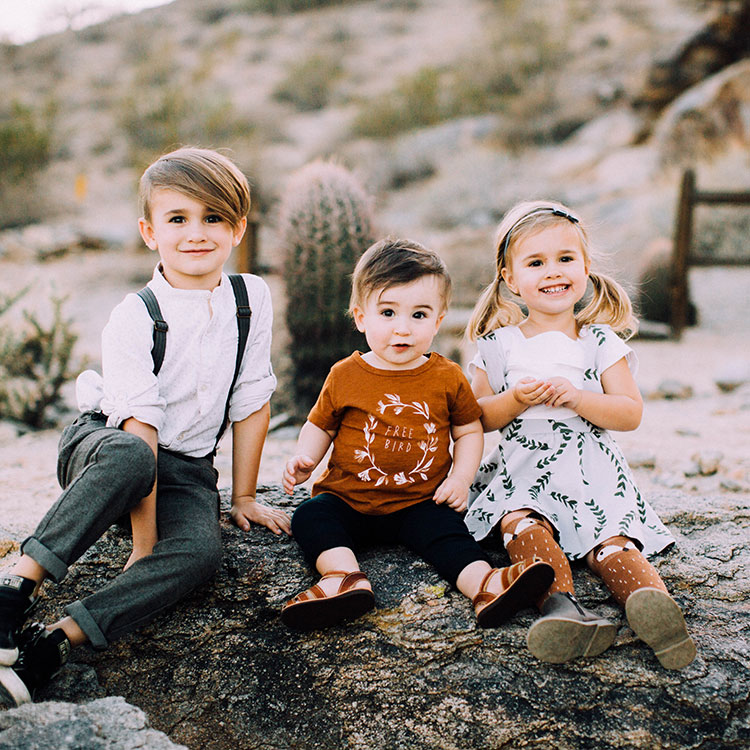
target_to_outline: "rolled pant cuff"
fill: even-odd
[[[29,537],[21,544],[21,553],[29,556],[46,571],[50,578],[57,584],[64,579],[68,571],[68,566],[57,556],[37,540],[33,537]]]
[[[82,602],[78,600],[66,606],[64,611],[73,619],[85,634],[94,649],[104,649],[109,645],[106,637]]]

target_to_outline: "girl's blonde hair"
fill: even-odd
[[[496,328],[520,323],[526,317],[519,304],[512,299],[503,279],[502,269],[509,266],[509,258],[516,245],[537,232],[558,224],[566,223],[573,227],[579,237],[592,288],[592,298],[575,316],[578,328],[588,324],[599,323],[610,325],[612,329],[629,337],[637,331],[637,323],[630,299],[622,286],[609,276],[591,271],[592,252],[587,232],[578,218],[563,205],[553,201],[533,201],[519,203],[507,212],[498,227],[495,241],[496,257],[496,275],[493,281],[482,293],[473,311],[466,332],[469,339],[475,340]]]
[[[238,167],[227,157],[213,150],[191,147],[184,147],[161,156],[146,169],[141,178],[139,188],[139,203],[142,217],[151,222],[151,201],[154,190],[164,188],[177,191],[204,204],[236,228],[250,209],[250,190],[247,179]]]

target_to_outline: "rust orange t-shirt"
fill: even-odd
[[[358,351],[334,365],[308,418],[311,423],[324,430],[337,432],[327,470],[313,485],[313,495],[327,492],[338,496],[359,512],[376,515],[389,513],[433,497],[434,492],[447,475],[451,467],[450,428],[470,423],[480,417],[481,410],[460,367],[437,353],[431,353],[424,364],[409,370],[382,370],[367,364]]]

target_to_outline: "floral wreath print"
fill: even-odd
[[[403,471],[397,473],[392,476],[385,472],[377,466],[372,448],[375,437],[375,429],[378,424],[376,417],[372,415],[368,415],[367,421],[363,429],[365,446],[364,450],[359,449],[355,450],[355,457],[358,462],[370,464],[357,475],[360,480],[369,482],[373,480],[372,472],[375,478],[375,486],[387,485],[391,479],[398,485],[404,485],[414,483],[418,478],[428,480],[427,471],[433,463],[434,456],[429,456],[437,450],[438,440],[436,433],[436,425],[429,421],[422,424],[428,437],[419,443],[419,447],[422,453],[415,466],[407,472]],[[392,408],[395,415],[400,414],[407,409],[429,420],[429,407],[427,403],[414,401],[410,403],[403,403],[399,396],[394,394],[385,394],[386,402],[378,401],[378,410],[379,414],[385,414],[387,409]]]

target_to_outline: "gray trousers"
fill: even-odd
[[[64,430],[59,444],[58,478],[64,491],[30,537],[23,542],[22,551],[43,567],[55,582],[62,581],[71,565],[113,524],[125,517],[150,491],[157,476],[157,519],[158,541],[151,555],[140,559],[92,595],[68,605],[65,610],[77,623],[95,648],[105,648],[109,642],[145,624],[212,576],[221,563],[221,546],[217,474],[210,458],[192,458],[160,449],[156,463],[150,447],[139,437],[118,429],[106,427],[103,416],[89,411]]]

